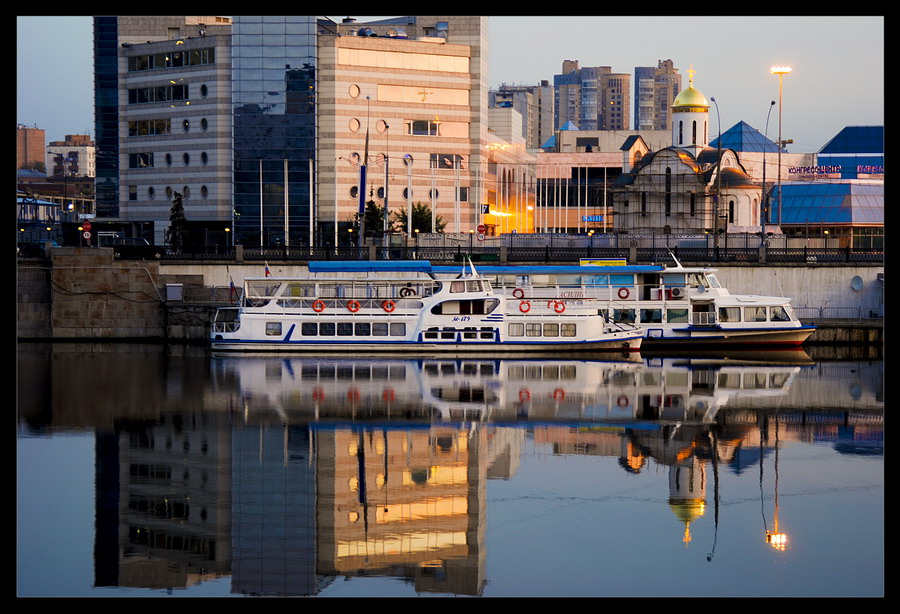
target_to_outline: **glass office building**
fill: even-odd
[[[840,167],[840,176],[845,179],[866,178],[884,175],[884,126],[847,126],[828,142],[818,153],[818,165],[823,166]]]
[[[316,135],[316,18],[311,16],[237,16],[233,18],[232,41],[234,172],[233,186],[235,242],[247,245],[268,246],[288,244],[292,246],[305,245],[316,241],[312,229]]]
[[[96,162],[95,189],[96,215],[101,218],[116,218],[119,214],[119,137],[118,124],[119,120],[118,91],[118,17],[94,17],[94,70],[95,92],[95,132]]]

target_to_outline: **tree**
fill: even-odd
[[[371,200],[366,203],[365,214],[365,237],[381,237],[384,233],[384,208],[379,206],[375,201]],[[393,224],[389,222],[388,231],[394,231]],[[357,212],[356,217],[357,225],[359,221],[359,215]]]
[[[431,208],[426,204],[421,202],[417,202],[412,204],[412,231],[418,230],[421,232],[431,232],[432,228],[432,215]],[[404,232],[410,232],[407,227],[408,215],[406,209],[401,209],[393,213],[397,227]],[[440,215],[436,215],[434,222],[434,232],[443,232],[446,224]]]
[[[165,233],[165,240],[167,244],[177,248],[184,246],[187,238],[187,219],[184,211],[181,193],[175,191],[172,206],[170,209],[170,224]]]

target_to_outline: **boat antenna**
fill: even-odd
[[[473,263],[472,262],[471,257],[467,256],[467,259],[469,263],[470,273],[471,276],[476,276],[478,275]]]
[[[678,268],[682,268],[681,264],[670,248],[667,246],[666,248],[669,253],[674,261],[675,261],[677,269]]]

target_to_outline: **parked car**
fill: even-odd
[[[114,253],[114,258],[125,259],[161,259],[166,252],[165,248],[161,246],[151,245],[146,239],[134,237],[126,237],[113,239],[112,246]]]

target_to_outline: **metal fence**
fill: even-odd
[[[867,248],[842,245],[839,240],[820,237],[791,237],[783,235],[761,237],[757,234],[695,235],[626,235],[622,234],[580,235],[546,233],[530,234],[510,234],[497,237],[486,237],[469,233],[420,234],[412,240],[398,234],[375,238],[372,244],[364,246],[312,246],[302,245],[262,247],[195,243],[185,248],[166,247],[165,260],[237,261],[302,262],[313,260],[376,260],[423,259],[441,263],[463,262],[468,256],[475,262],[531,263],[574,263],[584,258],[599,259],[623,259],[632,264],[672,262],[672,254],[683,263],[884,263],[884,248]]]

